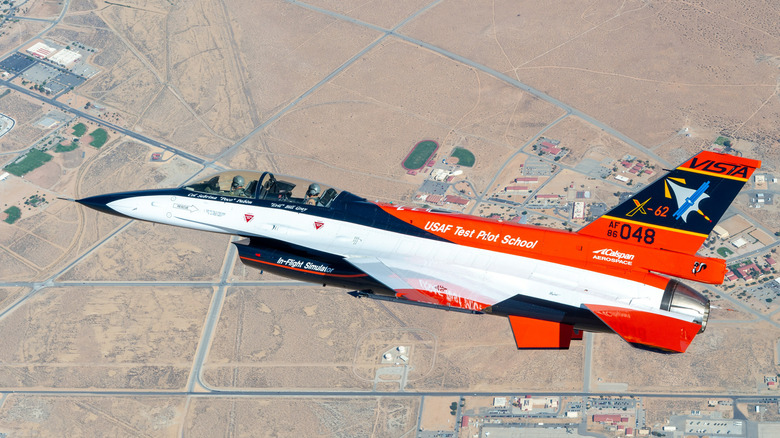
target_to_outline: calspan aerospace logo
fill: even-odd
[[[634,254],[628,254],[619,252],[612,249],[601,249],[593,251],[594,254],[593,259],[616,263],[627,265],[633,265]]]

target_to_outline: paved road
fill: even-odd
[[[628,396],[635,397],[685,399],[726,399],[741,403],[756,403],[762,400],[774,397],[766,395],[736,395],[732,393],[651,393],[637,392],[631,393],[552,391],[542,392],[536,391],[530,392],[522,389],[501,392],[489,391],[472,392],[468,391],[430,391],[408,392],[370,391],[298,390],[215,390],[207,392],[200,392],[185,390],[146,390],[120,389],[116,390],[82,389],[25,389],[21,390],[2,391],[8,394],[60,396],[188,396],[204,398],[247,397],[283,398],[306,397],[316,397],[320,398],[331,397],[365,397],[369,398],[382,397],[412,398],[429,397],[450,397],[454,396],[471,397],[515,397],[519,395],[526,395],[534,397],[550,396],[565,397],[624,397]]]
[[[453,436],[454,438],[458,438],[459,432],[461,428],[458,426],[461,424],[462,418],[462,403],[461,403],[463,396],[461,396],[457,402],[457,406],[455,418],[455,432]]]
[[[42,21],[51,21],[50,25],[42,30],[37,34],[14,48],[8,51],[4,56],[0,57],[0,60],[4,59],[21,49],[34,40],[41,37],[61,22],[68,10],[70,5],[70,0],[65,0],[59,16],[54,20],[39,20]],[[19,8],[28,2],[28,0],[26,0],[18,4],[17,4],[6,13],[2,20],[0,20],[0,25],[5,24],[6,21],[13,19],[29,19],[31,18],[19,17],[14,15]]]
[[[734,256],[727,259],[727,264],[732,264],[741,260],[744,260],[766,252],[779,245],[780,245],[780,241],[776,241],[768,245],[741,255]]]
[[[222,272],[220,285],[214,295],[206,319],[191,371],[188,380],[187,387],[188,391],[193,391],[196,384],[207,390],[211,390],[202,380],[202,368],[213,339],[214,329],[217,325],[226,294],[226,290],[227,278],[233,269],[235,258],[237,251],[234,245],[229,245]]]
[[[419,45],[456,61],[461,62],[472,67],[489,74],[529,93],[545,101],[566,110],[570,114],[578,117],[616,138],[617,138],[638,150],[657,162],[662,164],[667,167],[673,165],[649,149],[624,134],[584,113],[554,98],[491,68],[474,62],[461,56],[419,40],[399,34],[394,34],[398,37],[406,41]]]
[[[585,353],[583,369],[583,392],[590,392],[592,388],[592,382],[591,384],[592,363],[593,341],[594,334],[586,331],[583,335]]]
[[[168,151],[204,166],[205,160],[195,155],[167,145],[159,141],[150,138],[138,133],[101,119],[48,97],[44,96],[39,93],[18,85],[12,83],[6,80],[0,80],[0,84],[14,90],[44,102],[64,111],[68,112],[100,125],[137,140]]]
[[[104,238],[96,243],[90,248],[59,271],[47,279],[42,282],[36,283],[27,283],[22,287],[32,287],[32,290],[12,304],[0,312],[0,320],[1,320],[41,290],[50,287],[54,284],[54,280],[63,274],[90,254],[95,250],[111,239],[116,235],[126,229],[133,221],[128,221]]]
[[[192,282],[186,283],[156,282],[56,282],[52,281],[132,223],[128,222],[84,253],[46,281],[38,283],[11,282],[4,285],[32,288],[30,292],[0,313],[0,320],[39,291],[50,286],[82,285],[87,286],[141,286],[146,287],[189,286],[218,287],[208,312],[185,391],[128,390],[58,390],[52,389],[7,391],[2,393],[3,400],[9,394],[61,396],[121,396],[125,397],[154,396],[223,397],[413,397],[420,398],[428,396],[514,396],[518,394],[570,396],[611,395],[624,396],[628,393],[595,393],[590,391],[590,358],[593,337],[586,335],[586,378],[581,392],[535,392],[515,391],[503,393],[487,392],[442,391],[400,392],[284,390],[225,390],[209,389],[201,380],[202,367],[207,355],[225,296],[225,287],[243,285],[259,287],[297,284],[293,282],[261,282],[227,283],[227,279],[235,257],[235,249],[230,245],[220,282]],[[0,81],[5,86],[127,136],[171,152],[196,163],[208,166],[238,148],[247,140],[282,116],[365,54],[390,35],[423,47],[500,79],[564,110],[565,114],[540,132],[542,133],[569,115],[577,116],[630,145],[661,164],[669,166],[668,162],[632,139],[570,106],[529,86],[490,68],[443,49],[401,34],[397,31],[408,22],[439,3],[435,1],[411,15],[392,29],[385,29],[333,12],[299,2],[291,3],[332,17],[375,30],[381,34],[378,38],[293,101],[212,160],[207,160],[103,120],[27,89],[6,81]],[[756,401],[765,397],[757,396],[738,396],[728,394],[633,393],[634,396],[673,398],[724,398],[745,401]],[[58,24],[69,7],[69,0],[65,1],[61,15],[51,25],[35,37],[39,37]],[[496,176],[488,187],[494,184]],[[196,383],[202,387],[196,390]]]
[[[248,140],[287,113],[301,101],[316,91],[335,77],[383,41],[388,36],[393,34],[399,28],[440,2],[440,0],[438,0],[417,11],[392,29],[386,29],[357,20],[351,18],[334,12],[295,1],[291,1],[291,3],[319,12],[332,17],[370,28],[383,33],[379,38],[375,40],[344,63],[329,74],[316,84],[291,102],[264,122],[255,128],[234,144],[206,164],[212,164],[233,152]]]
[[[468,214],[472,214],[478,205],[492,189],[495,182],[509,163],[513,161],[517,155],[523,152],[525,148],[534,142],[547,131],[559,123],[571,114],[567,109],[565,114],[561,116],[546,126],[538,132],[521,147],[508,158],[496,172],[493,177],[482,192],[475,198],[475,202]]]
[[[13,19],[19,20],[30,21],[47,22],[51,23],[55,23],[56,21],[57,20],[40,18],[30,17],[14,16]]]

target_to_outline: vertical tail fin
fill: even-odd
[[[636,194],[580,230],[580,234],[599,237],[646,246],[691,254],[697,251],[743,186],[762,162],[756,160],[711,152],[703,151],[652,183]]]

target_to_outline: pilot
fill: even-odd
[[[232,196],[241,196],[245,197],[246,193],[244,187],[245,182],[244,178],[240,175],[236,175],[233,179],[229,193]]]
[[[308,205],[316,205],[320,198],[320,187],[317,183],[313,183],[309,185],[309,186],[305,196],[304,203]]]

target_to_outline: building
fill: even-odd
[[[622,182],[627,183],[631,180],[630,179],[624,176],[620,175],[615,175],[615,179]]]
[[[750,229],[752,225],[749,221],[740,215],[737,214],[725,220],[723,220],[717,225],[727,231],[730,235],[735,236],[746,230]]]
[[[562,149],[555,146],[548,146],[544,144],[547,142],[543,142],[542,148],[541,148],[543,152],[544,152],[551,155],[556,156],[562,151]]]
[[[577,219],[582,219],[584,218],[584,214],[585,206],[584,202],[579,201],[574,203],[574,207],[572,211],[572,219],[576,220]]]
[[[515,184],[516,183],[537,183],[538,181],[538,177],[519,177],[514,179]]]
[[[45,117],[41,119],[35,124],[45,129],[51,129],[55,127],[60,123],[56,120],[50,117]]]
[[[514,186],[509,186],[505,188],[505,191],[530,191],[529,187],[527,186],[516,185]]]
[[[38,42],[26,50],[29,54],[37,58],[41,59],[45,59],[55,53],[57,49],[54,48],[47,45],[42,42]]]
[[[452,203],[458,205],[467,205],[469,202],[469,200],[463,198],[458,196],[452,195],[448,195],[444,197],[444,202]]]
[[[628,417],[622,416],[618,414],[594,414],[592,418],[594,422],[601,423],[615,424],[616,423],[624,423],[628,422]]]
[[[425,201],[430,203],[437,204],[441,202],[443,198],[443,196],[435,194],[429,194],[425,199]]]
[[[559,401],[557,397],[537,398],[528,396],[518,401],[519,407],[524,411],[529,411],[533,410],[534,406],[552,409],[557,409],[558,407]]]
[[[565,153],[564,149],[560,145],[560,141],[548,139],[543,137],[540,137],[534,147],[539,149],[538,150],[542,153],[550,155],[554,157],[562,157]]]
[[[63,67],[67,68],[80,59],[82,55],[80,53],[66,49],[63,49],[58,52],[49,58],[50,61]]]
[[[715,232],[718,236],[720,238],[725,240],[726,239],[730,236],[729,232],[722,227],[716,224],[713,228],[713,232]]]
[[[755,263],[751,263],[740,267],[736,269],[737,273],[745,280],[749,280],[753,278],[753,272],[758,276],[762,275],[762,271]]]

